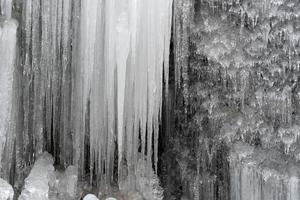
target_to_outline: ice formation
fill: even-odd
[[[1,179],[0,180],[0,200],[13,200],[14,195],[14,191],[11,185],[6,182],[5,180]]]
[[[158,134],[162,104],[163,84],[168,82],[169,49],[171,34],[172,0],[161,1],[113,0],[84,0],[80,1],[62,0],[45,1],[31,0],[21,1],[1,0],[0,8],[1,14],[5,16],[0,28],[0,65],[2,73],[0,77],[2,83],[1,87],[0,156],[3,149],[15,155],[16,175],[12,179],[21,179],[24,174],[23,169],[33,165],[37,156],[46,150],[52,154],[56,163],[66,167],[73,164],[78,168],[80,178],[89,173],[92,181],[103,180],[109,185],[114,176],[113,169],[117,159],[119,181],[127,176],[131,177],[131,185],[135,188],[134,175],[139,153],[147,155],[147,168],[151,172],[153,163],[157,171],[158,153]],[[19,35],[18,68],[15,78],[20,87],[15,90],[17,115],[16,120],[18,130],[6,137],[9,121],[12,98],[12,86],[16,44],[16,23],[10,18],[12,14],[20,23]],[[9,175],[8,169],[5,175]]]
[[[86,195],[83,199],[84,200],[99,200],[96,196],[92,194],[90,194]]]
[[[12,6],[12,2],[13,4],[12,0],[2,0],[0,1],[0,5],[1,13],[0,13],[2,16],[6,16],[7,18],[11,18]]]
[[[75,107],[73,115],[76,122],[74,129],[76,162],[78,162],[80,169],[83,169],[83,147],[87,127],[89,127],[89,134],[91,171],[95,170],[96,174],[108,182],[113,178],[113,162],[115,155],[115,138],[117,138],[118,169],[119,177],[126,176],[121,169],[127,166],[128,174],[132,179],[138,159],[139,146],[142,154],[147,154],[148,169],[152,169],[152,162],[157,170],[157,146],[162,100],[163,73],[167,71],[168,54],[171,23],[171,9],[172,1],[166,1],[162,3],[158,1],[97,1],[87,0],[82,2],[79,48],[78,58],[75,74],[77,78],[74,87],[75,95],[73,104]],[[152,161],[152,155],[154,155],[154,160]],[[152,141],[154,147],[152,150]]]
[[[51,155],[47,153],[42,153],[35,163],[29,175],[25,180],[25,183],[24,188],[20,196],[19,195],[19,200],[29,200],[27,199],[36,200],[48,200],[49,198],[48,193],[49,195],[49,184],[54,174],[54,165],[53,167],[54,162],[52,157]]]
[[[181,178],[175,179],[181,181],[184,192],[193,199],[238,199],[242,200],[255,199],[298,199],[300,193],[298,188],[299,174],[299,83],[299,41],[300,3],[296,0],[242,0],[176,0],[174,4],[174,22],[173,26],[175,70],[175,104],[173,113],[176,123],[174,136],[170,136],[170,141],[176,147],[171,147],[177,160]],[[232,150],[236,156],[232,162]],[[199,138],[198,142],[193,138]]]
[[[1,82],[0,89],[0,169],[5,172],[6,168],[2,165],[9,165],[5,162],[2,163],[3,156],[9,160],[11,160],[12,151],[11,151],[15,134],[13,130],[14,123],[13,118],[12,109],[13,111],[14,96],[13,89],[15,68],[16,64],[16,57],[17,29],[18,23],[8,15],[0,18],[0,68],[1,72],[0,77]],[[5,11],[7,9],[12,8],[7,5],[9,1],[0,2],[6,6],[1,8]],[[5,176],[1,178],[8,178]]]
[[[66,169],[63,172],[56,170],[54,176],[51,176],[50,183],[49,182],[50,190],[49,194],[50,199],[56,199],[54,198],[65,199],[75,199],[77,195],[78,181],[78,172],[77,168],[71,165]]]
[[[246,144],[238,143],[233,145],[231,156],[230,154],[231,174],[231,184],[232,188],[231,193],[231,199],[242,200],[250,200],[272,199],[276,200],[285,199],[294,200],[299,199],[299,164],[291,160],[284,159],[276,150],[267,151],[262,149],[256,149]]]

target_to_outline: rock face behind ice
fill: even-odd
[[[1,179],[0,180],[0,200],[13,200],[14,192],[14,191],[11,185],[6,182],[5,180]]]
[[[48,200],[49,186],[50,176],[54,173],[54,169],[53,164],[54,163],[53,159],[51,155],[47,153],[43,153],[37,160],[34,165],[29,175],[25,180],[25,185],[23,190],[19,198],[19,200]]]
[[[89,194],[85,196],[83,200],[99,200],[96,196],[92,194]]]

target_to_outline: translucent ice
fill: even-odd
[[[51,178],[54,174],[53,159],[51,155],[47,153],[43,153],[37,160],[34,165],[29,175],[25,180],[25,185],[23,190],[19,198],[19,200],[48,200],[49,186],[49,185]]]
[[[127,165],[128,175],[134,180],[133,174],[137,163],[137,157],[140,145],[143,154],[147,154],[148,169],[152,169],[152,162],[157,170],[158,134],[162,102],[163,72],[167,73],[168,65],[163,62],[168,62],[168,51],[170,43],[172,1],[168,0],[161,4],[159,0],[151,1],[129,1],[119,0],[103,1],[83,0],[81,11],[80,40],[79,57],[75,72],[74,117],[81,122],[74,125],[75,141],[75,162],[79,162],[79,168],[83,169],[83,156],[85,135],[89,133],[90,153],[90,166],[100,178],[104,178],[108,181],[112,180],[113,170],[114,151],[118,148],[118,174],[121,180],[122,168],[126,168],[125,161]],[[88,132],[86,127],[90,128]],[[152,148],[152,140],[154,143]]]
[[[6,182],[5,180],[1,179],[0,180],[0,200],[13,200],[14,192],[14,191],[11,185]]]

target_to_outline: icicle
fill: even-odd
[[[33,80],[33,106],[34,104],[33,113],[33,134],[35,139],[33,144],[35,151],[36,155],[42,154],[43,144],[43,133],[44,129],[43,124],[43,102],[44,92],[43,88],[44,86],[42,76],[42,71],[44,69],[40,66],[41,52],[41,41],[40,32],[41,28],[39,20],[33,20],[36,19],[40,19],[40,13],[41,6],[40,1],[36,0],[32,0],[32,19],[33,17],[32,26],[32,46],[31,50],[32,56],[32,67],[34,75]]]
[[[128,28],[128,14],[129,16],[128,10],[126,7],[126,1],[122,1],[118,3],[120,7],[118,13],[120,13],[117,22],[116,29],[117,33],[116,46],[117,71],[118,93],[117,92],[118,101],[118,117],[117,115],[118,123],[118,172],[120,176],[122,156],[123,148],[123,118],[124,108],[125,94],[126,72],[127,59],[129,52],[129,48],[130,36]]]
[[[166,9],[162,18],[166,20],[164,25],[163,27],[165,30],[164,36],[165,34],[164,43],[164,79],[166,86],[166,93],[168,93],[169,75],[169,58],[170,48],[171,34],[172,20],[172,16],[171,11],[172,13],[172,7],[173,3],[172,0],[168,0],[163,2],[166,4],[165,10]]]
[[[71,34],[70,30],[71,26],[71,0],[64,0],[62,5],[63,9],[62,26],[62,40],[61,38],[62,44],[61,60],[62,70],[61,91],[62,95],[61,106],[61,111],[60,116],[61,114],[60,132],[61,140],[60,140],[62,148],[61,157],[61,162],[66,166],[71,165],[71,156],[72,158],[71,152],[72,146],[71,146],[70,123],[70,116],[71,110],[70,105],[71,97],[70,93],[71,87],[71,63],[69,58],[71,57]]]
[[[115,30],[116,16],[114,12],[115,8],[117,2],[114,0],[105,2],[105,38],[105,50],[104,65],[106,69],[106,92],[105,92],[107,111],[107,143],[106,158],[105,162],[106,166],[105,169],[106,175],[106,179],[107,183],[112,177],[113,164],[111,161],[114,155],[114,143],[115,123],[116,119],[115,114],[115,87],[116,89],[115,80],[116,65],[115,54],[115,37],[116,35]]]
[[[94,106],[94,96],[90,95],[93,78],[95,57],[95,44],[96,40],[97,20],[98,13],[97,12],[98,5],[96,0],[86,0],[82,2],[81,19],[81,23],[80,42],[79,46],[80,51],[79,80],[81,84],[77,86],[79,90],[78,92],[79,96],[81,94],[78,110],[78,115],[81,115],[80,123],[82,123],[82,125],[76,128],[76,132],[77,146],[77,158],[79,162],[79,166],[83,171],[84,167],[83,165],[84,161],[84,147],[86,131],[88,126],[90,126],[90,150],[91,158],[90,162],[94,162],[93,158],[93,150],[96,148],[95,143],[97,140],[96,136],[99,130],[97,128],[94,121],[93,121],[97,115],[92,109],[90,114],[88,112],[88,105],[90,101],[93,101],[92,105]],[[91,119],[91,122],[89,124],[85,123],[87,119]],[[95,71],[97,76],[100,72]]]
[[[1,69],[0,78],[1,83],[0,88],[0,168],[1,166],[2,156],[2,152],[4,148],[5,142],[11,142],[12,138],[14,137],[14,133],[10,133],[10,127],[13,122],[11,121],[12,117],[11,113],[12,109],[13,95],[13,77],[15,66],[16,47],[16,43],[17,21],[10,19],[8,20],[0,21],[0,71]],[[9,154],[12,153],[12,149],[8,149],[7,151]]]

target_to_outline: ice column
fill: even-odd
[[[118,167],[119,179],[125,166],[130,178],[133,178],[139,154],[147,156],[147,168],[152,171],[152,162],[157,170],[158,133],[162,102],[162,90],[164,81],[168,83],[168,62],[171,28],[171,22],[172,0],[161,1],[157,0],[138,1],[134,0],[104,0],[100,1],[90,0],[83,0],[81,10],[81,20],[79,40],[79,56],[75,66],[74,107],[74,121],[81,121],[73,125],[75,136],[75,152],[76,156],[75,162],[79,164],[79,168],[83,169],[83,153],[88,150],[83,145],[89,135],[90,167],[99,176],[104,176],[107,181],[111,181],[115,156],[115,143],[118,150]],[[154,153],[154,160],[151,159]]]
[[[15,67],[16,47],[16,42],[17,22],[12,19],[5,19],[0,21],[0,72],[1,70],[0,77],[1,84],[0,87],[0,168],[1,166],[2,157],[5,144],[8,148],[8,146],[13,146],[10,144],[13,138],[13,133],[9,132],[12,124],[12,116],[11,111],[12,113],[13,91],[13,76]]]

